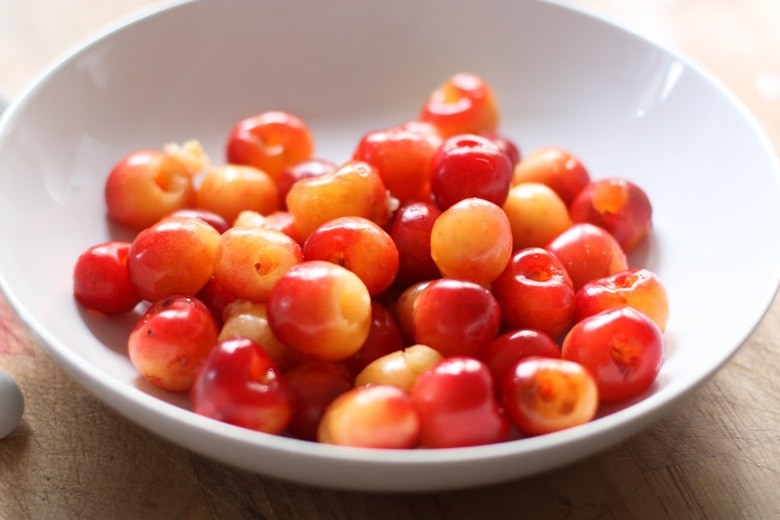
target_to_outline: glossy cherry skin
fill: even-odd
[[[512,167],[509,157],[489,138],[471,134],[463,134],[450,137],[440,146],[433,158],[431,169],[431,192],[434,200],[439,208],[444,210],[461,200],[472,197],[478,197],[502,206],[506,199],[512,179]]]
[[[73,293],[77,301],[87,308],[108,315],[130,311],[142,300],[129,279],[127,268],[127,259],[131,244],[123,241],[111,241],[91,246],[78,257],[74,267],[73,276]]]
[[[507,373],[502,382],[502,404],[513,425],[523,434],[530,436],[551,433],[583,424],[592,420],[597,412],[599,400],[597,386],[593,377],[586,368],[575,362],[559,358],[529,357],[520,361]]]
[[[193,180],[194,173],[188,165],[168,153],[158,150],[137,150],[122,158],[110,171],[104,189],[104,196],[108,215],[112,220],[129,229],[139,231],[148,227],[174,211],[194,206],[196,198],[196,191]]]
[[[483,354],[482,359],[489,368],[497,387],[520,360],[536,356],[554,358],[561,358],[560,348],[549,335],[539,331],[530,329],[517,329],[500,335],[490,344]]]
[[[275,110],[265,112],[244,118],[237,122],[231,130],[226,143],[226,159],[229,164],[248,165],[262,170],[276,180],[284,169],[301,162],[311,159],[314,151],[314,141],[310,129],[300,117],[287,112]]]
[[[231,224],[221,216],[209,210],[201,208],[184,208],[176,211],[167,216],[172,217],[198,218],[209,224],[221,234],[230,229]]]
[[[610,308],[624,306],[630,306],[642,312],[654,321],[662,332],[666,331],[666,326],[669,315],[669,300],[667,292],[658,275],[645,268],[631,268],[612,275],[592,281],[584,285],[577,292],[576,297],[575,320],[578,321],[586,317]]]
[[[306,178],[315,177],[334,172],[337,168],[336,164],[330,161],[323,159],[312,159],[294,164],[282,170],[276,180],[279,197],[279,206],[281,210],[286,210],[286,197],[293,184],[299,180]]]
[[[319,423],[326,409],[336,397],[349,390],[353,387],[354,379],[345,366],[340,363],[324,361],[308,361],[297,365],[284,372],[283,376],[289,390],[292,401],[293,415],[287,429],[288,433],[298,438],[312,441],[316,439]]]
[[[223,422],[258,431],[276,434],[282,433],[287,427],[292,417],[291,397],[286,384],[273,362],[260,345],[247,338],[232,338],[220,342],[210,353],[201,366],[196,380],[190,392],[194,412]]]
[[[589,223],[575,223],[548,244],[545,248],[554,254],[564,267],[574,286],[577,290],[587,282],[617,273],[628,268],[628,263],[626,255],[615,238],[604,229]]]
[[[555,192],[568,207],[591,180],[589,172],[582,162],[569,151],[560,147],[546,146],[532,151],[514,166],[512,185],[527,182],[537,182],[547,185]]]
[[[286,198],[287,211],[292,215],[299,234],[304,240],[318,227],[335,218],[347,216],[357,216],[366,218],[383,227],[391,220],[393,206],[393,202],[376,168],[369,163],[353,160],[341,165],[336,171],[302,179],[293,184]]]
[[[488,138],[494,142],[508,157],[513,168],[520,162],[522,155],[520,148],[515,141],[508,137],[508,136],[496,133],[484,133],[483,136]]]
[[[447,137],[463,133],[488,134],[495,133],[497,129],[499,116],[496,100],[490,85],[480,76],[473,73],[461,72],[453,75],[431,92],[425,101],[418,117],[420,121],[434,125],[443,136]]]
[[[618,178],[597,179],[588,184],[571,203],[570,208],[571,217],[574,222],[589,222],[607,230],[617,241],[624,252],[629,253],[644,240],[649,233],[652,226],[652,205],[646,192],[636,184],[626,179]]]
[[[337,397],[325,411],[318,429],[317,440],[322,443],[369,448],[396,449],[409,449],[417,447],[420,430],[420,417],[414,402],[411,397],[402,390],[392,385],[369,385],[355,387]]]
[[[371,326],[371,297],[365,285],[354,273],[339,265],[324,261],[313,260],[303,262],[290,268],[276,283],[271,290],[267,306],[268,317],[272,332],[285,344],[313,358],[331,361],[343,360],[356,353],[367,339]]]
[[[225,309],[232,303],[239,299],[237,296],[226,289],[213,277],[207,283],[195,296],[207,306],[217,322],[221,327],[224,322]]]
[[[618,307],[587,317],[575,324],[565,338],[562,345],[562,358],[580,363],[592,373],[598,386],[599,396],[602,401],[618,401],[635,397],[647,390],[655,380],[663,364],[664,346],[662,333],[655,323],[644,314],[630,307]]]
[[[128,354],[132,363],[143,377],[154,385],[167,390],[179,392],[189,390],[195,379],[199,365],[217,343],[218,325],[208,308],[197,298],[186,295],[174,295],[155,302],[150,306],[131,332],[128,339]]]
[[[452,279],[439,279],[432,282],[423,289],[416,301],[413,311],[414,342],[429,346],[446,356],[480,356],[497,334],[501,321],[501,311],[498,303],[489,290],[475,283]]]
[[[415,335],[414,314],[418,299],[423,290],[434,280],[426,280],[411,284],[404,289],[398,296],[393,305],[393,311],[401,333],[407,344],[411,344],[415,343]]]
[[[494,397],[493,383],[490,371],[485,364],[471,357],[455,356],[444,359],[433,367],[419,375],[410,393],[420,413],[421,423],[420,443],[422,447],[433,448],[443,448],[478,445],[506,441],[509,433],[509,425]]]
[[[498,205],[478,197],[470,197],[457,202],[442,212],[436,220],[431,230],[431,240],[430,244],[431,256],[443,277],[470,281],[487,287],[505,268],[512,254],[513,248],[513,234],[511,224],[506,212]]]
[[[221,235],[214,227],[199,218],[175,217],[167,217],[140,232],[134,239],[128,253],[127,264],[130,281],[140,296],[146,300],[153,302],[174,294],[186,294],[195,295],[208,283],[214,273],[214,262]]]
[[[434,204],[427,202],[414,202],[402,206],[397,210],[389,233],[396,245],[399,256],[399,267],[396,281],[403,286],[407,286],[417,282],[439,277],[439,270],[431,255],[431,231],[436,220],[441,212]]]
[[[358,351],[343,361],[345,365],[353,376],[357,375],[365,366],[380,357],[403,348],[405,343],[395,316],[386,305],[372,299],[371,306],[371,323],[368,336]]]
[[[278,189],[273,179],[264,171],[248,165],[225,164],[208,168],[198,179],[197,188],[196,207],[216,213],[232,224],[242,211],[255,211],[264,215],[279,210],[279,198]]]
[[[304,260],[323,260],[338,264],[355,273],[364,282],[372,297],[380,294],[390,287],[396,277],[399,267],[399,253],[395,243],[389,234],[377,224],[363,217],[346,216],[333,219],[315,229],[305,241],[302,250]]]
[[[362,136],[353,154],[353,159],[367,162],[375,166],[391,194],[402,202],[406,202],[424,199],[429,189],[429,173],[433,157],[442,140],[438,133],[417,131],[412,125],[400,125],[384,129],[371,131]]]
[[[378,358],[364,368],[355,378],[355,386],[381,384],[388,384],[397,387],[406,392],[410,393],[419,375],[432,367],[444,359],[440,353],[427,345],[416,344],[395,351]]]
[[[558,259],[550,252],[541,248],[531,247],[515,251],[506,268],[492,284],[492,290],[501,307],[504,324],[511,329],[520,329],[525,328],[539,330],[556,339],[566,331],[573,320],[575,301],[575,290],[566,270]]]

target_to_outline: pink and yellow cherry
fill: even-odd
[[[544,184],[551,188],[568,207],[590,181],[590,174],[581,161],[568,150],[557,147],[544,147],[534,150],[523,158],[514,167],[512,183],[514,185],[526,182],[536,182]]]
[[[223,312],[223,324],[220,329],[218,339],[223,340],[234,338],[243,337],[251,339],[263,348],[279,370],[287,370],[307,359],[302,354],[281,342],[274,334],[269,324],[266,304],[253,302],[239,299],[227,305]]]
[[[295,225],[295,221],[290,213],[286,211],[277,211],[267,215],[262,215],[258,212],[246,210],[240,213],[235,220],[232,227],[250,227],[268,229],[282,232],[301,246],[303,241]]]
[[[602,228],[588,223],[575,223],[547,245],[546,249],[553,253],[565,268],[574,285],[576,291],[587,282],[617,273],[628,268],[626,255],[617,241],[611,234]]]
[[[267,217],[255,211],[250,210],[246,210],[239,213],[230,227],[243,227],[266,228],[266,229],[270,228],[267,222]]]
[[[529,357],[518,362],[506,375],[502,382],[502,404],[513,425],[524,435],[533,436],[555,432],[587,423],[595,417],[599,402],[598,388],[593,377],[586,368],[579,364],[565,359],[544,357]]]
[[[385,225],[389,222],[393,209],[394,200],[389,196],[385,186],[375,167],[362,161],[349,161],[341,166],[334,172],[299,180],[292,187],[287,196],[287,207],[294,220],[299,233],[304,240],[318,227],[335,218],[346,216],[357,216],[366,218],[381,226]]]
[[[663,334],[665,330],[669,314],[669,299],[665,288],[657,274],[645,268],[632,268],[606,277],[586,283],[577,292],[576,297],[575,320],[577,321],[610,308],[628,306],[640,311],[654,321]]]
[[[481,357],[490,370],[498,393],[502,390],[500,386],[506,376],[521,359],[537,356],[555,358],[561,358],[560,348],[548,334],[532,329],[517,329],[504,333],[493,340]]]
[[[484,133],[480,135],[488,138],[496,144],[502,152],[504,152],[507,156],[513,169],[520,162],[522,155],[519,146],[511,139],[505,135],[494,133]]]
[[[567,206],[553,190],[546,185],[535,182],[523,182],[510,188],[507,199],[502,208],[508,217],[512,230],[513,244],[514,250],[530,247],[544,247],[572,225]]]
[[[324,260],[343,266],[357,275],[364,283],[372,296],[376,296],[388,289],[395,279],[399,266],[399,253],[391,236],[377,224],[363,217],[349,216],[334,219],[315,229],[306,240],[302,250],[304,260]]]
[[[652,223],[652,206],[648,196],[644,190],[629,180],[617,178],[595,180],[588,184],[571,204],[569,208],[572,220],[576,222],[586,222],[594,224],[605,229],[617,240],[624,252],[629,253],[648,236]]]
[[[323,159],[312,159],[294,164],[282,170],[276,179],[276,185],[278,189],[279,201],[279,208],[286,211],[286,197],[293,184],[299,180],[306,178],[315,177],[334,172],[337,168],[336,164],[330,161]]]
[[[399,266],[396,281],[400,286],[405,287],[413,283],[429,279],[438,278],[440,274],[439,269],[431,256],[431,232],[434,224],[441,212],[434,204],[427,202],[414,202],[400,206],[395,215],[389,233],[397,248],[399,256]]]
[[[232,223],[241,212],[245,210],[255,211],[264,215],[271,213],[279,209],[279,197],[276,185],[269,175],[263,171],[251,166],[227,164],[208,169],[203,175],[197,188],[196,207],[214,212],[222,217],[228,222]]]
[[[501,323],[501,308],[491,292],[483,286],[467,281],[451,279],[440,279],[430,282],[420,293],[416,299],[412,313],[414,339],[415,343],[426,345],[438,351],[444,356],[470,356],[479,357],[496,337]]]
[[[128,253],[127,264],[129,279],[139,295],[144,299],[153,302],[174,294],[196,295],[209,281],[214,271],[214,262],[221,236],[215,228],[198,218],[167,217],[139,233],[133,241]]]
[[[362,136],[353,153],[353,159],[367,162],[375,166],[385,185],[393,197],[405,202],[424,199],[429,190],[429,173],[433,156],[443,140],[437,133],[417,131],[412,125],[399,125],[393,127],[368,132]]]
[[[409,394],[418,376],[442,360],[443,356],[437,351],[425,345],[416,344],[390,353],[375,360],[366,366],[355,378],[355,386],[386,384],[396,386]]]
[[[73,270],[73,293],[75,298],[80,304],[89,309],[107,315],[122,313],[134,309],[142,300],[135,288],[130,281],[127,268],[127,260],[131,243],[122,241],[110,241],[91,246],[79,255]]]
[[[282,232],[269,229],[248,227],[234,227],[221,235],[214,261],[214,277],[225,289],[240,298],[256,302],[265,302],[269,297],[270,292],[275,284],[290,267],[300,263],[303,259],[301,247],[291,238]]]
[[[420,445],[425,448],[446,448],[481,445],[506,441],[509,434],[509,424],[494,396],[493,381],[488,367],[473,357],[453,356],[444,359],[418,376],[410,394],[419,411],[421,424]]]
[[[492,284],[492,291],[500,305],[503,322],[509,329],[535,329],[556,339],[565,332],[573,321],[575,300],[575,289],[562,263],[550,252],[541,248],[525,248],[515,252],[505,270]]]
[[[511,223],[502,208],[491,202],[477,198],[468,198],[458,202],[443,212],[435,221],[431,230],[431,255],[442,276],[470,281],[483,285],[488,285],[505,269],[513,250]]]
[[[346,446],[389,449],[409,449],[417,447],[420,431],[420,418],[412,398],[399,388],[389,385],[372,385],[356,387],[338,396],[326,409],[318,428],[317,440],[322,443]]]
[[[310,129],[300,117],[284,111],[268,111],[239,120],[231,130],[226,143],[226,159],[229,164],[249,165],[262,170],[276,180],[284,169],[312,158],[314,150],[314,140]]]
[[[435,125],[444,137],[467,133],[493,133],[497,130],[499,114],[495,97],[490,87],[483,78],[475,74],[463,72],[455,74],[449,78],[442,84],[432,91],[424,103],[418,118],[421,122],[426,122]]]
[[[352,376],[343,364],[337,362],[323,361],[307,361],[293,367],[283,373],[291,398],[293,414],[287,429],[288,433],[297,438],[312,441],[316,440],[318,428],[325,411],[335,398],[353,388],[354,381]]]
[[[265,216],[265,222],[263,226],[269,229],[277,230],[282,232],[294,240],[298,244],[302,245],[304,241],[297,229],[293,216],[288,211],[277,211]]]
[[[342,362],[349,370],[351,374],[356,375],[375,359],[404,348],[405,342],[394,314],[384,304],[372,299],[371,306],[371,323],[368,336],[358,351]]]
[[[237,296],[227,290],[212,276],[206,284],[195,296],[207,306],[219,325],[222,326],[224,322],[225,310],[230,304],[238,300]]]
[[[585,318],[575,324],[566,336],[562,344],[562,358],[582,364],[595,378],[600,400],[607,402],[620,401],[638,396],[648,389],[656,379],[663,362],[664,351],[663,336],[657,325],[648,317],[639,311],[630,307],[616,307]]]
[[[279,435],[285,431],[293,415],[290,391],[279,371],[269,356],[258,344],[247,338],[231,338],[218,343],[204,360],[190,391],[193,411],[198,414],[227,423],[257,431]]]
[[[170,391],[179,392],[189,390],[195,380],[198,368],[204,359],[217,343],[218,329],[217,323],[206,306],[195,297],[183,295],[173,295],[155,302],[150,306],[131,332],[128,339],[128,353],[132,363],[144,379],[156,386]]]
[[[471,134],[459,134],[445,140],[436,152],[432,160],[430,174],[430,188],[433,199],[440,209],[445,210],[459,201],[467,198],[476,197],[484,199],[500,206],[504,204],[509,190],[512,178],[512,168],[509,157],[489,138]]]
[[[117,223],[132,230],[138,231],[148,227],[177,210],[194,206],[196,198],[195,175],[208,163],[198,144],[193,142],[180,147],[171,147],[165,150],[157,150],[143,149],[132,152],[121,159],[110,171],[104,187],[104,195],[108,216]]]
[[[221,216],[209,210],[196,208],[184,208],[176,211],[167,216],[172,217],[199,218],[213,227],[221,234],[231,227],[231,224]]]
[[[401,293],[396,300],[393,309],[398,325],[400,331],[405,341],[410,344],[414,342],[415,333],[414,320],[414,313],[419,296],[423,291],[433,280],[425,280],[408,285]]]
[[[371,326],[371,298],[367,288],[357,275],[345,268],[330,262],[316,260],[303,262],[290,268],[273,286],[268,303],[267,312],[272,331],[284,343],[313,358],[332,361],[343,360],[356,353],[367,339]]]

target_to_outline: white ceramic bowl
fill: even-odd
[[[780,283],[780,194],[777,163],[767,142],[743,108],[714,81],[684,59],[619,27],[562,5],[531,0],[366,2],[357,0],[260,2],[253,0],[203,0],[173,4],[114,26],[46,71],[8,110],[0,122],[0,280],[4,294],[50,355],[80,383],[113,408],[153,432],[208,457],[274,477],[323,486],[382,491],[447,489],[491,483],[547,470],[600,451],[651,424],[728,361],[761,318]],[[655,269],[667,286],[671,300],[666,362],[656,384],[644,398],[581,427],[537,438],[464,449],[392,451],[340,448],[255,433],[189,413],[186,400],[154,390],[140,381],[126,354],[125,341],[132,319],[96,319],[81,312],[71,296],[71,269],[78,254],[93,244],[119,235],[106,221],[102,198],[103,182],[111,166],[129,150],[200,138],[212,158],[221,158],[228,128],[241,117],[268,109],[288,109],[310,122],[318,142],[318,156],[345,161],[362,132],[414,118],[425,94],[458,70],[479,73],[493,86],[502,110],[502,131],[517,140],[524,152],[549,143],[570,148],[587,164],[593,177],[625,176],[646,188],[654,204],[654,231],[647,245],[631,261]]]

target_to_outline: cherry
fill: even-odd
[[[504,324],[511,329],[520,329],[525,328],[537,330],[556,338],[565,333],[573,321],[575,300],[575,290],[566,270],[560,261],[546,249],[530,247],[515,252],[506,268],[492,285],[493,292],[500,305]]]
[[[318,427],[327,407],[332,403],[335,398],[351,389],[354,384],[354,380],[344,365],[339,363],[326,361],[309,361],[296,365],[283,373],[291,398],[293,413],[287,432],[298,438],[309,440],[316,440]]]
[[[249,338],[233,338],[219,342],[212,350],[202,364],[190,392],[193,409],[196,413],[227,423],[262,432],[277,434],[284,432],[292,417],[291,395],[289,389],[272,361],[262,348]]]
[[[620,178],[598,179],[588,184],[571,203],[570,208],[571,217],[574,222],[588,222],[604,228],[617,240],[624,252],[629,253],[648,236],[652,221],[652,207],[649,198],[643,189],[629,180]]]
[[[367,339],[371,326],[371,299],[367,288],[357,275],[339,265],[324,261],[313,260],[303,262],[292,267],[277,281],[271,290],[267,308],[269,323],[274,334],[284,343],[311,357],[324,360],[343,360],[356,353]]]
[[[276,180],[284,169],[301,162],[311,159],[314,151],[314,141],[310,130],[304,121],[296,115],[282,111],[269,111],[244,118],[237,122],[231,130],[226,143],[226,158],[228,163],[232,164],[253,166],[263,171]]]
[[[455,355],[479,356],[496,336],[501,322],[501,311],[498,303],[489,290],[472,282],[450,279],[439,279],[428,284],[419,295],[412,311],[415,342],[432,347],[446,357]]]
[[[433,157],[431,168],[431,191],[433,198],[440,209],[445,210],[463,198],[478,197],[502,206],[506,199],[512,179],[512,166],[509,158],[493,141],[488,138],[473,134],[459,134],[445,140]]]
[[[446,358],[418,376],[411,393],[420,415],[421,424],[420,443],[422,447],[433,448],[446,448],[462,446],[471,446],[506,441],[509,433],[509,424],[494,397],[493,383],[490,371],[485,364],[471,357],[454,356]]]
[[[130,281],[127,269],[127,260],[130,249],[132,243],[120,241],[111,241],[91,246],[79,256],[74,267],[73,276],[73,293],[77,301],[89,309],[105,314],[115,314],[129,311],[135,308],[142,299]]]
[[[140,232],[133,241],[128,253],[127,264],[129,280],[143,299],[153,302],[174,294],[184,294],[195,295],[209,282],[214,272],[214,263],[221,236],[215,228],[199,218],[175,217],[167,217]]]
[[[152,384],[170,391],[187,391],[194,382],[199,365],[217,343],[218,329],[216,321],[206,306],[196,298],[188,295],[173,295],[155,302],[150,306],[131,332],[128,339],[128,353],[131,361],[141,375]]]
[[[562,346],[562,358],[580,363],[594,376],[598,388],[599,398],[603,401],[619,401],[638,396],[654,382],[662,366],[664,353],[662,333],[652,320],[639,311],[630,307],[618,307],[606,310],[577,322],[565,337]]]
[[[457,73],[449,78],[432,92],[425,101],[419,116],[420,121],[434,125],[443,136],[447,137],[458,134],[469,133],[479,134],[484,133],[490,134],[495,133],[498,125],[498,111],[496,101],[491,88],[484,79],[473,73]]]
[[[595,417],[599,401],[596,382],[588,370],[578,363],[559,358],[529,357],[518,362],[502,381],[502,404],[513,425],[524,435],[538,435],[562,430],[586,423]]]
[[[420,430],[420,418],[414,402],[403,390],[391,385],[372,385],[356,387],[338,396],[325,411],[318,429],[317,441],[324,443],[360,447],[392,449],[409,449],[417,446]]]

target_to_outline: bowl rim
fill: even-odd
[[[763,319],[780,290],[780,261],[778,265],[760,306],[763,310],[743,333],[740,341],[731,348],[728,355],[711,366],[696,379],[682,384],[671,383],[661,392],[651,394],[620,410],[578,427],[529,439],[521,439],[489,445],[429,450],[391,450],[324,445],[312,442],[255,432],[200,416],[134,388],[128,393],[128,386],[77,356],[70,355],[67,346],[47,331],[17,297],[9,280],[0,272],[0,292],[26,329],[31,332],[37,343],[75,379],[103,402],[140,425],[178,443],[162,428],[151,428],[137,420],[144,412],[160,414],[168,421],[196,427],[198,434],[209,436],[213,435],[262,450],[270,449],[297,456],[313,457],[327,461],[347,461],[352,463],[405,465],[449,464],[521,456],[530,452],[546,452],[574,442],[585,443],[601,437],[606,431],[613,432],[612,439],[623,439],[657,420],[678,402],[679,398],[692,392],[703,384],[735,355]],[[768,137],[755,117],[740,99],[709,71],[690,58],[594,11],[559,0],[527,0],[532,3],[546,4],[577,13],[599,23],[607,24],[676,58],[687,68],[717,90],[746,121],[772,166],[776,182],[780,187],[780,162]],[[204,0],[162,0],[133,11],[105,26],[67,50],[41,71],[19,95],[11,99],[8,107],[0,117],[0,141],[5,128],[46,80],[56,73],[76,56],[118,31],[157,15]],[[106,390],[121,402],[134,406],[133,416],[113,405],[96,387]]]

